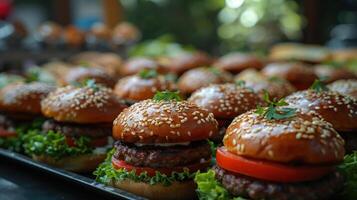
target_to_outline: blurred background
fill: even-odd
[[[171,40],[215,54],[219,55],[231,50],[248,50],[260,52],[265,52],[272,45],[278,42],[293,41],[307,43],[327,45],[333,48],[338,48],[357,45],[357,1],[353,0],[226,0],[51,0],[0,0],[0,19],[15,24],[16,28],[23,32],[23,36],[29,37],[37,33],[41,24],[47,21],[55,22],[62,26],[67,26],[71,24],[83,31],[89,31],[95,24],[102,23],[113,29],[120,21],[127,21],[136,26],[141,33],[140,40],[145,41],[164,36],[161,40]],[[5,37],[7,29],[1,29],[0,36]]]

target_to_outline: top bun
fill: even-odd
[[[290,95],[286,98],[286,102],[292,107],[299,109],[304,112],[314,112],[318,113],[321,117],[332,124],[334,128],[338,131],[352,131],[357,130],[357,100],[337,93],[332,91],[321,91],[319,92],[311,89],[303,91],[294,93]]]
[[[258,114],[253,110],[238,116],[227,129],[226,134],[223,140],[224,145],[228,151],[238,155],[250,158],[285,163],[308,164],[326,164],[337,163],[343,160],[345,151],[344,148],[344,142],[340,135],[335,131],[329,123],[318,117],[313,115],[296,112],[295,116],[289,118],[277,120],[276,119],[270,120]]]
[[[355,80],[349,79],[351,80],[342,80],[336,81],[328,85],[328,88],[332,91],[334,91],[340,93],[340,94],[349,96],[357,100],[357,80]]]
[[[167,71],[175,74],[180,75],[184,73],[184,72],[194,68],[204,66],[208,66],[212,63],[212,59],[205,53],[201,52],[188,52],[184,53],[169,57],[160,57],[158,61],[164,66]]]
[[[213,84],[207,87],[202,88],[192,94],[188,101],[208,110],[208,111],[213,113],[216,119],[232,119],[238,115],[255,108],[259,105],[265,104],[264,103],[261,98],[254,92],[251,89],[233,84]]]
[[[112,92],[112,90],[98,85],[94,86],[87,86],[79,88],[78,87],[70,86],[59,88],[55,91],[50,93],[41,103],[42,112],[44,116],[55,119],[57,121],[62,122],[85,123],[111,123],[115,118],[126,106],[123,101]]]
[[[179,78],[178,83],[178,87],[180,91],[184,94],[190,94],[197,90],[210,84],[217,84],[229,82],[232,82],[233,78],[231,74],[228,72],[219,69],[213,68],[202,67],[193,69],[187,71]]]
[[[338,68],[330,66],[320,65],[318,65],[314,67],[314,69],[316,74],[319,78],[324,80],[324,82],[329,83],[333,82],[337,80],[346,79],[352,79],[357,78],[357,77],[353,72],[343,68]]]
[[[218,68],[224,70],[231,72],[235,74],[249,68],[257,69],[261,69],[264,65],[263,61],[253,55],[251,55],[235,52],[236,53],[231,53],[224,56],[217,60],[213,65]]]
[[[12,114],[19,113],[24,113],[28,114],[35,115],[41,114],[41,100],[45,98],[51,91],[55,90],[55,87],[45,83],[36,82],[32,82],[27,84],[21,83],[10,84],[0,90],[0,110],[3,112],[14,113]]]
[[[314,81],[314,80],[318,78],[315,73],[312,67],[310,67],[307,65],[300,63],[272,63],[268,65],[262,70],[263,75],[265,75],[269,77],[279,77],[284,79],[288,81],[298,90],[303,90],[309,88]]]
[[[113,137],[124,142],[133,143],[153,144],[156,143],[181,143],[207,139],[211,137],[215,137],[218,133],[218,123],[214,118],[213,114],[193,104],[186,101],[176,101],[172,100],[166,101],[146,100],[137,103],[126,109],[116,118],[113,124]]]
[[[143,57],[135,57],[128,60],[120,67],[119,72],[120,75],[123,76],[133,75],[136,74],[145,69],[151,69],[155,70],[159,72],[164,72],[163,68],[159,63],[152,59]]]

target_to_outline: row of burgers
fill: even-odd
[[[357,82],[354,73],[343,68],[326,68],[331,74],[318,77],[317,70],[320,66],[312,66],[304,60],[267,63],[252,55],[237,53],[213,61],[206,54],[196,52],[170,58],[133,58],[116,68],[99,66],[94,54],[83,60],[83,55],[76,61],[82,63],[83,67],[69,67],[63,64],[44,68],[55,77],[57,86],[36,81],[28,83],[20,81],[6,85],[0,92],[1,129],[0,147],[22,152],[41,162],[75,172],[87,172],[95,170],[97,181],[152,199],[194,199],[198,197],[202,199],[324,199],[345,197],[352,199],[356,193],[356,159],[357,139],[354,134],[357,128]],[[203,62],[203,57],[209,58],[211,62]],[[202,59],[198,65],[196,57]],[[108,84],[111,79],[116,80]]]

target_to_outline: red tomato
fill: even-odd
[[[9,131],[2,128],[0,128],[0,137],[13,137],[17,136],[17,133],[14,131]]]
[[[248,176],[268,181],[283,182],[289,183],[290,182],[298,182],[314,180],[318,179],[334,170],[336,166],[292,166],[266,161],[260,161],[246,158],[231,153],[227,151],[224,147],[217,148],[216,158],[218,166],[229,171]]]
[[[106,137],[102,137],[104,138],[95,139],[91,139],[90,144],[91,147],[102,147],[107,145],[108,143],[108,138]],[[66,137],[66,141],[68,145],[68,146],[72,147],[76,146],[75,143],[74,139],[71,137]]]
[[[208,167],[210,163],[210,161],[209,161],[202,163],[190,165],[183,167],[162,168],[139,167],[133,166],[129,164],[128,165],[125,161],[119,160],[115,159],[117,158],[112,157],[112,164],[115,169],[123,169],[123,168],[129,171],[135,170],[136,174],[139,175],[143,172],[148,172],[146,173],[150,176],[154,176],[156,173],[156,171],[161,173],[162,174],[171,175],[172,172],[183,172],[185,168],[189,170],[191,172],[193,172],[204,169]]]

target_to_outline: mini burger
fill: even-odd
[[[231,53],[224,56],[218,59],[213,65],[214,66],[222,70],[228,71],[234,74],[236,74],[246,69],[256,69],[258,70],[263,68],[264,64],[262,60],[257,57],[253,55],[246,54],[235,52],[236,53]]]
[[[25,151],[28,154],[35,160],[43,162],[66,170],[78,172],[88,172],[94,169],[105,159],[106,151],[110,146],[112,122],[118,114],[127,106],[109,89],[88,81],[86,86],[80,87],[69,86],[60,88],[50,93],[41,103],[41,108],[43,115],[51,119],[44,122],[42,129],[42,133],[33,133],[27,137],[24,145]]]
[[[145,69],[148,70],[155,70],[161,73],[165,71],[163,68],[163,66],[161,65],[156,61],[152,59],[144,57],[134,57],[129,59],[119,68],[119,72],[120,76],[125,76],[134,75]]]
[[[153,97],[157,91],[168,90],[175,90],[176,86],[173,81],[167,80],[165,76],[158,74],[158,72],[154,70],[149,70],[145,69],[134,75],[125,77],[120,79],[115,86],[114,91],[116,95],[125,100],[132,103],[138,101],[149,99]]]
[[[286,80],[292,84],[297,90],[303,90],[309,88],[314,81],[317,77],[315,73],[313,68],[309,66],[302,63],[292,62],[289,63],[287,62],[285,63],[273,63],[269,64],[265,67],[262,70],[263,75],[270,77],[277,77],[282,78]]]
[[[247,87],[252,89],[253,91],[257,93],[262,97],[264,96],[264,92],[266,91],[272,99],[280,99],[286,96],[287,96],[295,91],[295,89],[289,82],[284,79],[277,77],[268,77],[263,75],[259,72],[255,70],[251,69],[247,69],[238,74],[235,78],[235,80],[237,84],[244,84],[246,88]]]
[[[223,140],[224,146],[217,149],[216,156],[217,164],[206,173],[197,174],[195,180],[198,185],[200,199],[214,199],[218,196],[222,199],[231,199],[240,198],[273,200],[274,199],[299,199],[309,200],[330,199],[344,187],[344,176],[334,168],[344,160],[344,141],[328,122],[314,115],[299,112],[291,108],[278,106],[287,104],[282,101],[270,103],[269,107],[260,107],[255,110],[249,111],[235,118],[228,128]]]
[[[315,72],[319,79],[323,80],[326,83],[330,83],[338,80],[345,79],[356,79],[357,77],[353,72],[341,67],[335,67],[327,65],[316,65],[318,66],[314,66],[314,68]]]
[[[349,96],[357,100],[357,80],[353,79],[348,79],[350,80],[339,80],[332,83],[326,86],[332,91],[334,91],[340,93],[340,94]]]
[[[219,124],[220,129],[219,134],[216,138],[213,138],[215,142],[219,143],[221,142],[227,126],[230,124],[235,117],[243,113],[255,108],[259,105],[261,105],[264,103],[260,97],[254,92],[249,88],[235,84],[231,84],[213,84],[207,87],[202,88],[192,94],[188,101],[197,105],[200,107],[205,109],[212,113],[217,120]]]
[[[210,163],[211,153],[207,139],[216,135],[218,130],[217,123],[212,114],[194,104],[185,101],[181,101],[177,93],[164,92],[160,92],[155,95],[154,99],[146,100],[139,102],[124,110],[115,120],[113,124],[113,135],[116,140],[113,156],[109,155],[108,160],[99,167],[95,173],[99,181],[141,196],[151,199],[196,199],[195,185],[192,179],[197,170],[206,170]]]
[[[220,84],[234,81],[232,75],[228,72],[215,68],[211,67],[207,68],[208,67],[201,67],[199,68],[192,69],[186,72],[179,78],[178,83],[178,87],[180,91],[184,94],[189,95],[193,93],[195,91],[203,87],[205,87],[211,84]]]
[[[73,84],[71,85],[81,84],[85,82],[90,79],[95,80],[96,84],[100,84],[107,87],[112,88],[113,88],[116,82],[116,78],[105,71],[104,69],[91,67],[74,67],[76,68],[71,68],[66,74],[63,81],[63,85],[68,85]]]
[[[357,100],[352,98],[348,96],[345,96],[333,91],[330,91],[321,81],[317,80],[310,89],[303,91],[297,92],[290,95],[286,98],[286,102],[292,107],[296,108],[304,112],[309,113],[313,112],[317,114],[328,122],[330,122],[336,131],[345,139],[346,145],[346,151],[350,152],[357,149],[357,138],[356,134],[357,128]]]
[[[55,89],[55,87],[44,83],[36,82],[30,83],[18,83],[10,84],[6,86],[0,90],[0,147],[5,148],[12,150],[18,151],[22,151],[22,137],[29,129],[34,129],[39,128],[37,123],[42,116],[40,104],[41,100],[45,98],[49,93]]]
[[[173,73],[173,74],[180,75],[189,70],[195,68],[204,66],[208,66],[212,64],[212,60],[209,56],[209,55],[203,52],[197,51],[193,52],[185,52],[176,54],[176,55],[164,57],[159,57],[158,60],[159,63],[164,66],[166,72]]]

